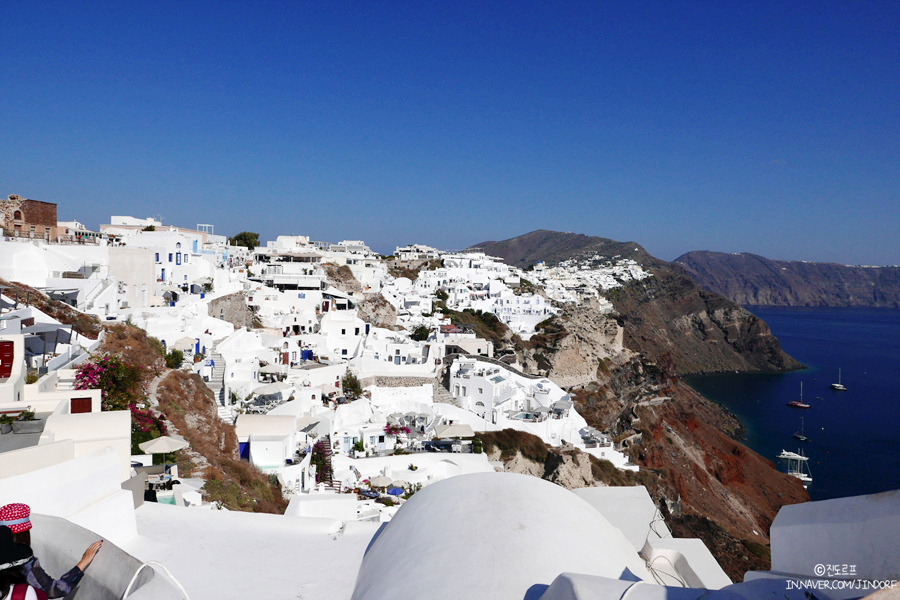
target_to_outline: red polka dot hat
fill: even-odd
[[[30,520],[30,507],[22,503],[11,503],[0,508],[0,526],[6,526],[10,528],[13,533],[18,533],[32,529],[32,524]]]

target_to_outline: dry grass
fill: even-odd
[[[482,440],[485,452],[490,453],[493,447],[501,451],[501,460],[508,460],[514,457],[518,451],[525,458],[544,464],[547,460],[548,448],[541,438],[528,433],[509,428],[496,432],[478,432],[475,437]]]
[[[218,416],[214,396],[198,375],[172,370],[159,385],[157,391],[160,407],[179,432],[190,444],[191,449],[203,459],[194,458],[196,474],[204,477],[207,481],[204,491],[207,500],[220,503],[229,510],[282,514],[287,506],[279,484],[273,481],[253,465],[239,458],[238,443],[234,427],[222,421]]]
[[[129,364],[144,366],[145,384],[153,377],[160,375],[165,369],[164,347],[158,339],[147,336],[146,331],[130,324],[124,323],[104,326],[106,334],[100,348],[102,352],[121,355]]]

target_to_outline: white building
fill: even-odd
[[[393,255],[399,260],[403,261],[432,260],[438,259],[442,256],[440,251],[430,246],[419,244],[412,244],[402,247],[397,246]]]

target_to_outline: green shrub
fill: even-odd
[[[147,344],[151,349],[155,351],[161,356],[165,356],[166,352],[165,347],[161,341],[157,338],[147,336]]]
[[[165,355],[166,366],[173,369],[180,367],[184,359],[184,353],[180,350],[174,349],[169,352]]]
[[[342,386],[345,394],[357,397],[362,396],[363,393],[363,389],[356,375],[352,373],[348,372],[342,380]]]
[[[430,333],[429,328],[424,325],[420,325],[414,329],[410,336],[411,339],[415,341],[425,341],[429,337]]]

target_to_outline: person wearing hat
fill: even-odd
[[[78,564],[62,576],[59,580],[55,580],[43,570],[38,559],[32,555],[29,559],[20,566],[16,567],[23,578],[28,584],[44,592],[48,598],[61,598],[72,592],[84,576],[84,572],[91,563],[102,545],[102,539],[92,544],[87,548]],[[30,506],[20,503],[13,503],[0,507],[0,526],[6,526],[12,531],[15,541],[26,546],[30,546],[30,532],[32,525],[30,518]]]
[[[4,600],[40,600],[47,599],[46,595],[25,583],[19,568],[34,556],[29,545],[15,542],[13,533],[9,527],[0,526],[0,597]]]

